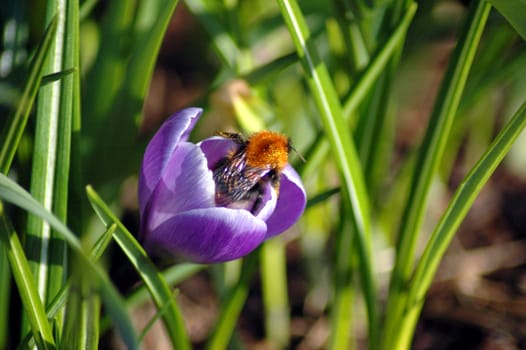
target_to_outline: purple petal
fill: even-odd
[[[301,179],[295,170],[289,165],[287,165],[281,174],[280,191],[276,207],[271,217],[266,221],[268,229],[267,238],[274,236],[284,231],[293,225],[297,221],[304,211],[306,203],[306,193],[302,183]]]
[[[148,145],[143,160],[139,181],[139,195],[140,211],[142,215],[153,191],[159,181],[168,161],[180,142],[186,141],[195,124],[203,112],[201,108],[188,108],[177,112],[164,122],[161,127],[156,133]]]
[[[263,191],[261,199],[261,208],[259,212],[255,213],[256,217],[266,222],[271,216],[275,210],[277,203],[277,195],[276,191],[273,186],[268,182],[267,185],[263,187]]]
[[[145,248],[154,251],[158,250],[172,255],[184,257],[194,262],[205,263],[223,262],[236,259],[245,255],[252,251],[265,239],[266,225],[263,221],[256,218],[246,210],[237,210],[225,208],[207,208],[187,211],[176,215],[160,225],[145,238]]]
[[[214,207],[214,195],[215,185],[213,180],[212,173],[208,168],[206,158],[199,147],[191,143],[181,142],[173,153],[165,168],[161,178],[153,192],[150,198],[149,204],[145,207],[141,231],[148,232],[152,230],[175,214],[192,209]]]
[[[240,146],[231,140],[220,136],[215,136],[201,141],[198,145],[202,150],[206,157],[208,161],[208,165],[209,169],[213,169],[217,164],[221,160],[230,152],[237,149]]]

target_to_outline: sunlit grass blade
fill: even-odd
[[[70,183],[70,167],[72,128],[73,120],[79,118],[80,111],[76,107],[80,103],[79,50],[79,30],[78,3],[74,1],[68,1],[64,10],[64,33],[61,39],[63,45],[61,63],[56,65],[60,72],[72,71],[71,74],[64,74],[60,82],[58,119],[56,134],[56,148],[54,156],[56,166],[54,177],[52,208],[53,213],[63,222],[68,222],[68,203]],[[53,242],[49,247],[49,257],[53,262],[48,271],[48,283],[45,295],[48,302],[58,294],[64,286],[68,267],[67,245],[60,235],[54,232],[51,237]],[[63,313],[59,313],[55,316],[58,324],[62,324]],[[57,9],[61,9],[61,4],[57,2]],[[98,343],[98,339],[92,338],[92,342]]]
[[[122,300],[104,272],[90,261],[83,250],[77,236],[70,229],[48,210],[35,200],[31,195],[10,179],[4,175],[0,173],[0,198],[23,209],[47,222],[56,232],[61,234],[75,254],[82,262],[86,268],[93,272],[98,281],[97,286],[100,290],[103,301],[107,311],[115,322],[127,347],[131,349],[137,349],[137,344],[135,335],[133,328],[124,308]]]
[[[267,241],[263,244],[260,250],[261,256],[261,281],[262,285],[263,301],[265,312],[265,323],[266,337],[269,342],[278,348],[289,348],[290,326],[286,264],[285,242],[279,237]]]
[[[367,96],[392,57],[402,44],[410,24],[416,11],[416,4],[412,5],[404,16],[401,22],[385,44],[372,59],[351,90],[343,105],[343,115],[346,121],[351,124],[355,124],[355,121],[350,119],[355,116],[358,108]],[[306,175],[310,174],[316,170],[320,161],[325,157],[329,150],[329,143],[324,139],[320,139],[316,144],[310,153],[309,160],[303,167],[302,175]]]
[[[3,174],[0,174],[0,198],[21,208],[46,221],[55,229],[59,231],[68,242],[73,249],[77,252],[83,252],[79,241],[75,234],[69,230],[64,223],[59,220],[48,210],[39,203],[26,191],[16,183]]]
[[[165,270],[161,272],[163,277],[170,286],[177,285],[198,272],[205,269],[207,266],[205,265],[189,263],[182,263],[170,267]],[[143,285],[138,288],[132,292],[126,300],[127,307],[132,308],[141,304],[147,301],[149,297],[149,294],[146,286]]]
[[[6,175],[9,170],[28,119],[38,90],[40,86],[43,74],[44,62],[49,53],[57,28],[57,18],[54,18],[50,23],[36,51],[23,92],[21,96],[15,112],[9,120],[3,130],[0,139],[2,142],[0,146],[0,172]]]
[[[16,233],[7,218],[2,201],[0,201],[0,238],[6,250],[12,274],[18,288],[19,294],[29,322],[31,330],[39,348],[46,349],[53,349],[56,345],[50,325],[47,319],[44,307],[38,293],[34,278],[30,270],[28,262],[21,244]]]
[[[319,59],[315,49],[304,18],[295,0],[278,0],[279,6],[297,50],[301,62],[313,97],[320,113],[320,117],[341,175],[342,186],[344,197],[347,202],[353,222],[353,229],[360,258],[360,274],[368,317],[368,323],[370,348],[374,349],[377,339],[378,323],[376,289],[372,264],[372,255],[370,238],[370,219],[369,206],[362,169],[356,150],[348,130],[338,98],[326,67]]]
[[[217,324],[211,337],[207,345],[207,349],[212,350],[220,350],[227,349],[229,344],[243,306],[248,295],[250,279],[255,271],[258,260],[258,256],[259,250],[256,250],[243,259],[243,264],[240,277],[236,284],[228,291],[221,309]]]
[[[67,214],[67,194],[69,174],[69,165],[73,95],[72,83],[77,75],[73,73],[40,88],[36,113],[36,122],[30,184],[30,190],[34,198],[50,211],[54,212],[60,220],[65,221]],[[25,246],[28,256],[31,256],[30,266],[37,283],[39,294],[44,304],[47,304],[64,284],[67,265],[67,252],[66,245],[61,236],[54,233],[48,223],[30,214],[27,220],[27,238]],[[56,35],[50,50],[51,54],[44,64],[44,74],[50,74],[77,67],[78,49],[75,38],[78,34],[78,17],[75,16],[77,3],[70,2],[68,6],[61,0],[52,0],[47,3],[44,19],[44,23],[50,23],[54,18],[58,18]],[[62,325],[62,313],[57,314],[57,323]],[[23,323],[22,330],[27,329]]]
[[[48,27],[39,45],[36,50],[23,91],[14,114],[12,114],[6,123],[0,135],[1,144],[0,145],[0,173],[7,174],[10,168],[26,125],[39,87],[41,83],[43,73],[44,61],[49,54],[50,48],[56,32],[57,24],[57,19],[55,18]],[[0,293],[0,324],[8,325],[1,320],[7,320],[7,315],[9,299],[9,289],[11,276],[9,271],[6,250],[1,247],[4,243],[0,242],[0,283],[3,287]],[[0,347],[3,346],[5,338],[3,332],[8,329],[5,326],[1,333]]]
[[[388,306],[386,314],[386,333],[383,337],[385,348],[391,348],[392,340],[397,336],[398,328],[402,315],[402,309],[406,295],[405,287],[414,266],[415,252],[417,242],[427,203],[431,182],[434,177],[448,139],[452,123],[458,108],[471,65],[491,7],[486,1],[473,3],[449,65],[434,108],[414,169],[409,195],[403,216],[398,238],[397,253],[395,264],[393,271],[388,299]]]
[[[79,260],[73,257],[72,268],[72,277],[67,300],[66,311],[64,319],[63,335],[61,340],[61,349],[76,349],[97,350],[99,343],[100,296],[92,291],[95,289],[94,280],[85,270]]]
[[[175,302],[176,298],[176,295],[174,294],[173,298],[164,304],[162,308],[158,310],[155,314],[148,322],[144,327],[139,335],[139,340],[142,342],[146,336],[153,326],[158,320],[166,311],[170,306],[170,304]]]
[[[148,288],[156,305],[159,309],[163,308],[165,303],[170,303],[170,306],[163,315],[164,324],[168,332],[174,348],[179,349],[190,349],[190,346],[183,319],[176,302],[171,302],[173,295],[168,285],[160,273],[151,261],[142,247],[92,188],[88,186],[87,189],[88,198],[93,208],[101,221],[107,226],[116,224],[118,228],[114,235],[114,239],[124,252]]]
[[[48,319],[53,319],[58,312],[65,306],[71,287],[71,281],[68,281],[46,308],[46,314]],[[114,223],[97,239],[90,253],[90,257],[93,262],[97,262],[112,240],[112,236],[117,227]],[[31,342],[35,340],[30,333],[19,343],[19,348],[31,348],[35,346]]]
[[[343,113],[345,118],[349,118],[368,94],[374,84],[385,69],[389,61],[397,51],[403,45],[407,32],[415,14],[417,7],[416,3],[412,3],[404,14],[400,22],[389,38],[373,57],[366,69],[350,92],[348,97],[343,104]]]
[[[169,286],[174,286],[185,280],[200,271],[206,268],[208,266],[199,264],[187,263],[184,263],[172,266],[161,272],[163,277]],[[128,310],[132,310],[150,300],[151,300],[151,295],[147,287],[143,284],[136,289],[126,298],[125,303]],[[101,321],[101,333],[104,333],[111,325],[111,321],[108,317],[104,317]],[[169,303],[165,303],[164,310],[169,307]]]
[[[402,322],[398,322],[398,331],[395,344],[401,344],[395,348],[404,349],[408,347],[424,301],[424,297],[431,284],[432,280],[445,252],[466,214],[483,187],[526,126],[526,103],[524,103],[504,127],[484,154],[460,184],[449,205],[433,232],[415,271],[409,287],[409,295],[404,308],[406,314]]]
[[[333,260],[334,268],[333,276],[334,300],[332,304],[330,312],[331,332],[327,348],[333,350],[354,348],[350,343],[350,338],[349,334],[352,328],[352,316],[353,303],[356,292],[355,284],[353,280],[354,270],[352,255],[357,250],[353,248],[352,224],[349,217],[341,217],[335,244],[336,250]]]
[[[393,84],[401,55],[403,50],[407,31],[416,11],[416,3],[409,2],[410,4],[404,13],[400,23],[396,22],[397,26],[393,26],[394,32],[373,61],[369,70],[373,70],[377,66],[376,62],[389,59],[382,71],[376,78],[374,86],[363,98],[364,103],[361,103],[361,109],[359,113],[355,113],[356,104],[350,111],[359,115],[354,132],[357,147],[363,167],[367,188],[371,197],[374,198],[379,184],[389,168],[391,154],[388,150],[392,147],[393,139],[391,129],[392,120],[389,115],[390,98],[393,94]],[[346,107],[352,107],[354,97],[366,93],[357,89],[353,89],[353,93],[349,98],[344,106],[344,112]],[[389,57],[383,53],[387,49],[393,50]],[[361,79],[356,87],[361,87]],[[368,25],[374,27],[374,22]],[[376,70],[375,75],[380,72]],[[379,44],[374,42],[374,46]]]

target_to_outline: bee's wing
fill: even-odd
[[[246,153],[240,152],[224,160],[214,171],[214,180],[216,184],[216,200],[222,205],[227,205],[235,201],[251,199],[255,194],[250,192],[254,187],[268,171],[266,168],[252,167],[246,164]]]

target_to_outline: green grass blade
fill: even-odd
[[[172,266],[163,271],[162,272],[163,277],[170,286],[173,286],[178,284],[200,271],[208,267],[205,265],[189,263],[183,263],[176,265]],[[127,307],[132,308],[146,302],[149,297],[149,294],[146,286],[143,285],[138,288],[127,298],[126,303]]]
[[[44,62],[50,51],[51,45],[55,35],[57,27],[57,18],[53,18],[36,50],[23,91],[14,114],[11,115],[0,135],[2,142],[0,146],[0,173],[7,174],[10,168],[34,103],[38,89],[40,86],[43,74]],[[6,324],[9,298],[9,289],[11,276],[8,266],[8,260],[6,254],[6,250],[1,248],[3,243],[0,241],[0,282],[1,287],[0,301],[1,315],[0,324]],[[0,340],[0,347],[2,347],[6,340],[3,332],[7,330],[7,326],[2,329]]]
[[[0,173],[0,198],[19,207],[44,220],[52,226],[55,230],[59,231],[68,242],[71,248],[72,248],[78,253],[83,252],[79,241],[75,234],[69,230],[70,229],[48,210],[39,203],[27,192],[12,180]]]
[[[357,251],[353,245],[352,224],[349,217],[342,216],[335,244],[336,250],[334,258],[333,287],[334,285],[334,301],[331,307],[330,321],[331,323],[331,332],[328,345],[328,349],[334,350],[354,348],[349,343],[350,339],[349,334],[352,328],[352,311],[355,292],[355,287],[353,279],[354,267],[352,263],[352,253]]]
[[[297,62],[298,58],[296,52],[279,57],[265,65],[254,70],[247,74],[244,78],[251,86],[270,83],[286,68]]]
[[[344,107],[353,107],[350,110],[353,114],[358,105],[354,101],[362,95],[361,99],[364,99],[357,124],[354,132],[357,146],[364,171],[364,175],[370,196],[374,198],[381,178],[388,172],[390,163],[389,156],[390,152],[384,151],[393,147],[392,142],[394,141],[390,134],[389,104],[392,93],[393,82],[404,45],[406,34],[417,8],[416,3],[412,3],[403,14],[404,16],[391,37],[378,54],[378,58],[371,64],[370,70],[372,70],[375,83],[371,91],[356,90],[351,96]],[[381,71],[372,69],[376,69],[376,61],[380,61],[384,66]],[[387,49],[393,52],[387,55],[383,52]],[[371,79],[367,75],[361,79]],[[357,84],[358,89],[362,84]]]
[[[127,0],[115,0],[108,4],[108,7],[100,24],[101,38],[100,48],[93,66],[87,74],[85,78],[85,94],[82,106],[82,115],[90,116],[85,125],[86,131],[88,135],[98,132],[98,129],[102,127],[111,110],[116,97],[122,85],[124,78],[126,62],[128,58],[124,53],[128,47],[129,35],[135,13],[136,0],[131,1]],[[101,86],[101,81],[107,82]]]
[[[57,124],[55,160],[56,168],[54,176],[53,197],[53,213],[63,222],[67,223],[68,213],[68,200],[70,180],[70,169],[72,126],[73,119],[79,118],[77,106],[80,100],[79,79],[79,33],[78,2],[67,1],[64,13],[63,55],[60,70],[73,72],[63,76],[60,82],[58,122]],[[64,286],[68,267],[67,246],[66,242],[61,238],[60,234],[53,232],[52,237],[53,244],[49,248],[50,259],[54,262],[49,268],[49,275],[46,295],[48,300],[52,300]],[[62,323],[63,314],[59,313],[56,317],[58,324]],[[98,338],[91,341],[98,343]]]
[[[57,186],[67,186],[67,181],[63,184],[59,182],[59,177],[70,169],[67,164],[58,165],[59,140],[70,135],[61,135],[64,123],[68,123],[62,118],[71,119],[71,109],[64,109],[71,98],[70,94],[64,95],[64,80],[59,80],[41,87],[39,93],[36,114],[36,122],[30,190],[34,198],[50,211],[64,206],[64,194],[57,192]],[[26,251],[30,259],[30,266],[38,287],[39,294],[44,304],[48,303],[64,282],[64,270],[66,266],[65,244],[60,237],[54,235],[48,223],[30,214],[27,220],[27,230]],[[72,53],[66,51],[66,44],[70,35],[67,29],[67,20],[66,5],[64,0],[54,0],[46,3],[45,22],[49,23],[56,15],[58,19],[56,35],[50,50],[51,55],[44,65],[44,73],[49,74],[64,71],[64,57]],[[65,217],[65,212],[60,212],[59,216],[62,221]],[[69,145],[59,145],[69,149]],[[61,314],[57,322],[61,324]],[[60,198],[54,198],[58,193]],[[51,263],[56,259],[56,263]]]
[[[405,323],[398,323],[398,342],[403,345],[397,348],[403,349],[408,347],[423,303],[424,297],[430,286],[436,271],[446,250],[465,216],[483,187],[526,126],[526,103],[523,104],[501,131],[484,154],[471,170],[459,186],[445,212],[434,230],[415,271],[415,275],[411,282],[409,289],[409,296],[405,308],[407,315],[404,319]]]
[[[137,344],[132,325],[126,313],[122,300],[104,272],[90,261],[83,250],[77,236],[70,229],[48,210],[35,200],[31,195],[10,179],[4,175],[0,173],[0,198],[19,207],[36,216],[44,220],[67,241],[74,254],[81,259],[85,267],[94,272],[94,276],[98,279],[98,284],[105,307],[117,326],[128,348],[133,349],[137,349]]]
[[[9,308],[10,303],[11,299],[11,276],[7,254],[7,252],[5,248],[2,240],[0,240],[0,282],[2,286],[0,289],[0,348],[7,348],[7,344],[9,339],[10,322],[8,321],[10,317]]]
[[[407,31],[416,11],[416,5],[412,5],[409,9],[399,25],[385,44],[373,58],[365,70],[351,90],[343,106],[343,117],[349,122],[362,102],[367,96],[392,57],[396,51],[402,44]],[[302,175],[307,176],[317,169],[319,164],[319,160],[324,159],[329,150],[329,144],[324,138],[316,143],[308,158],[309,160],[303,168]]]
[[[142,247],[92,188],[88,186],[87,189],[88,198],[93,208],[100,219],[106,226],[116,224],[118,228],[114,234],[114,238],[126,255],[148,288],[156,305],[159,309],[163,308],[164,304],[169,302],[170,306],[163,315],[164,324],[167,330],[173,345],[174,349],[190,349],[190,345],[181,313],[176,303],[170,301],[173,296],[168,285],[160,273],[151,261]]]
[[[212,42],[216,51],[217,51],[225,66],[235,72],[237,61],[240,55],[240,50],[230,31],[224,26],[222,22],[217,19],[221,17],[220,16],[218,7],[223,3],[207,0],[193,0],[185,2],[192,13],[199,18],[201,22],[212,38]]]
[[[140,1],[135,16],[135,22],[123,21],[123,26],[127,26],[130,37],[126,43],[130,46],[114,54],[121,58],[127,60],[114,62],[112,66],[107,66],[104,62],[100,62],[101,70],[90,73],[90,83],[96,89],[103,90],[100,86],[100,80],[108,80],[103,74],[103,69],[107,70],[116,76],[115,82],[116,86],[109,92],[98,92],[85,103],[98,103],[100,107],[85,107],[84,115],[89,115],[91,109],[96,109],[96,119],[94,125],[89,127],[88,133],[94,138],[94,147],[86,163],[86,169],[90,182],[97,186],[103,183],[119,180],[133,172],[135,161],[139,162],[142,153],[133,151],[137,150],[136,144],[138,123],[141,119],[144,102],[153,73],[153,70],[164,34],[179,0],[161,1]],[[112,34],[122,40],[122,32],[108,24]],[[110,174],[98,171],[105,168],[115,169]],[[108,18],[121,15],[112,11]],[[104,60],[105,52],[101,51],[101,60]],[[109,189],[117,188],[112,182]],[[106,94],[114,94],[111,100]],[[109,42],[104,45],[115,45],[115,43]],[[114,68],[119,66],[124,72]]]
[[[213,333],[207,345],[207,349],[212,350],[220,350],[227,349],[229,344],[243,306],[248,296],[250,280],[257,266],[259,249],[258,249],[243,259],[243,265],[241,269],[241,274],[237,283],[228,291],[223,303],[217,323]]]
[[[37,341],[38,348],[47,349],[51,349],[55,348],[55,340],[49,323],[47,319],[44,307],[40,299],[33,275],[31,272],[28,262],[21,244],[16,233],[6,217],[3,204],[0,200],[0,238],[7,251],[7,256],[13,277],[17,285],[21,300],[27,316],[33,335]]]
[[[138,18],[135,24],[135,43],[132,53],[132,58],[129,64],[125,81],[126,93],[126,97],[144,100],[146,96],[158,54],[164,35],[179,0],[173,0],[165,1],[157,0],[155,1],[141,1],[138,13]],[[142,111],[142,103],[134,112],[138,114]]]
[[[392,57],[403,44],[407,32],[415,14],[417,7],[415,2],[407,9],[400,22],[389,38],[373,58],[367,67],[365,71],[351,91],[343,106],[343,115],[347,118],[353,114],[372,88],[380,75],[384,72],[385,68]]]
[[[155,323],[159,320],[168,309],[169,308],[171,303],[174,303],[176,299],[176,295],[174,294],[173,298],[164,304],[161,309],[158,309],[158,310],[142,329],[140,334],[139,335],[139,340],[142,342]]]
[[[353,230],[356,237],[361,264],[360,272],[368,317],[370,347],[374,349],[377,338],[378,327],[376,289],[373,273],[368,200],[360,162],[354,145],[345,123],[341,107],[335,90],[326,67],[318,58],[304,18],[295,0],[278,0],[279,6],[295,45],[301,62],[313,97],[319,110],[321,119],[335,159],[340,171],[344,198],[348,202],[353,220]]]
[[[526,41],[526,23],[524,20],[524,15],[526,12],[526,2],[523,0],[488,0],[508,21],[521,37]]]
[[[420,229],[424,215],[431,182],[436,173],[437,168],[442,156],[467,78],[480,39],[491,7],[487,2],[482,1],[473,3],[464,27],[455,50],[439,93],[414,170],[408,199],[403,216],[398,239],[397,255],[393,271],[388,299],[388,306],[386,314],[386,334],[383,338],[386,348],[391,348],[391,339],[395,337],[398,332],[398,325],[401,319],[403,301],[406,296],[405,287],[414,265],[415,251]]]
[[[42,79],[45,59],[50,53],[51,45],[55,36],[58,22],[56,16],[49,24],[43,37],[36,51],[25,86],[15,112],[11,118],[7,123],[0,136],[2,143],[0,147],[0,172],[4,174],[8,172],[17,149],[28,119],[38,90]]]
[[[42,77],[41,83],[41,87],[51,83],[61,80],[65,78],[69,75],[74,73],[77,72],[77,68],[71,68],[55,73],[48,74]]]
[[[96,277],[98,278],[99,282],[98,286],[100,289],[101,296],[106,312],[111,316],[113,323],[118,329],[127,349],[140,349],[129,315],[127,313],[122,299],[106,275],[97,270],[94,270],[98,272]]]
[[[90,257],[93,262],[97,262],[112,240],[112,235],[118,227],[114,224],[109,226],[107,230],[97,239],[90,253]],[[58,312],[63,308],[67,301],[71,286],[71,281],[68,281],[55,297],[49,304],[47,307],[46,314],[48,319],[53,319]],[[31,342],[35,340],[30,333],[19,343],[19,348],[31,348],[35,346]]]
[[[99,342],[100,296],[92,292],[95,288],[93,280],[89,274],[86,274],[85,270],[79,260],[74,257],[72,265],[72,277],[68,295],[61,345],[61,349],[76,349],[97,350]]]
[[[290,323],[287,282],[285,241],[280,237],[265,241],[260,250],[261,254],[261,281],[262,285],[263,301],[265,312],[265,321],[266,339],[277,348],[289,348],[290,330]]]
[[[82,3],[79,9],[79,20],[83,20],[88,17],[94,8],[97,4],[99,0],[87,0],[83,2]]]
[[[161,272],[163,277],[169,286],[175,286],[198,272],[206,268],[208,266],[199,264],[187,263],[184,263],[172,266]],[[125,303],[128,310],[132,310],[151,299],[151,295],[147,287],[143,284],[133,291],[126,299]],[[107,330],[111,325],[109,318],[106,317],[101,320],[101,333]]]

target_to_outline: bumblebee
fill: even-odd
[[[279,133],[268,131],[260,131],[245,139],[241,134],[221,132],[219,136],[231,139],[237,144],[236,148],[229,152],[227,156],[218,162],[213,171],[213,178],[216,185],[215,196],[216,205],[234,208],[244,208],[255,214],[259,212],[265,186],[269,184],[273,186],[279,196],[280,175],[288,162],[288,155],[292,148],[288,137]]]

